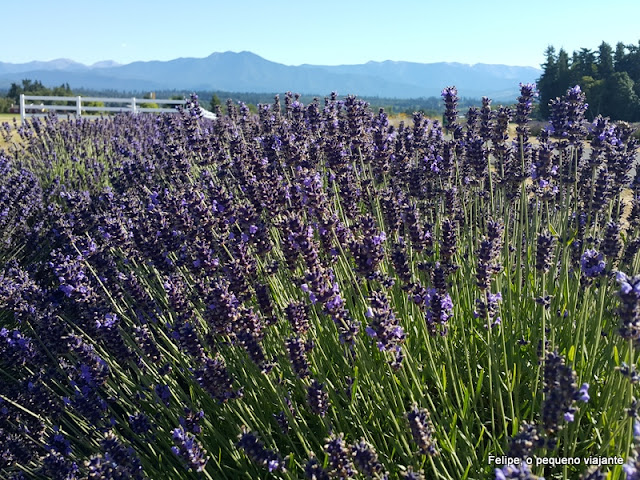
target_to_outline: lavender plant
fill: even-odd
[[[0,476],[4,478],[218,478],[226,479],[431,478],[635,478],[637,458],[633,424],[637,411],[640,274],[637,178],[631,178],[638,147],[629,127],[599,118],[587,129],[583,94],[578,86],[552,102],[550,128],[534,142],[528,123],[536,95],[534,85],[522,85],[516,108],[492,107],[490,98],[460,122],[455,87],[443,89],[446,125],[416,113],[411,125],[391,126],[384,111],[373,114],[359,98],[331,96],[306,106],[291,92],[252,115],[246,106],[229,103],[215,120],[201,119],[195,96],[177,115],[121,115],[96,119],[33,118],[16,127],[18,139],[0,157]],[[513,458],[622,456],[627,464],[588,469],[585,465],[491,465],[488,460],[506,453]],[[511,118],[516,122],[515,138],[508,135]]]

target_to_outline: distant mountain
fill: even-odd
[[[4,74],[21,73],[43,70],[48,71],[66,71],[71,72],[87,70],[87,66],[69,59],[57,59],[50,61],[43,62],[41,61],[36,61],[20,64],[16,64],[0,62],[0,79]],[[0,80],[0,84],[5,83]]]
[[[214,53],[205,58],[180,58],[168,61],[142,61],[121,65],[111,61],[98,62],[88,66],[66,59],[18,64],[0,62],[0,88],[5,88],[26,78],[37,80],[51,87],[67,82],[74,88],[125,90],[141,90],[167,89],[265,93],[292,91],[300,93],[324,96],[333,91],[343,94],[397,98],[409,98],[438,96],[443,88],[450,85],[456,85],[460,96],[473,97],[489,96],[495,100],[511,100],[517,98],[520,82],[533,82],[541,75],[541,70],[531,67],[479,64],[472,65],[457,63],[419,63],[398,61],[370,62],[365,64],[332,66],[312,65],[289,66],[267,60],[250,52],[236,52]]]
[[[121,64],[111,60],[107,60],[105,61],[100,61],[95,63],[90,66],[92,68],[105,68],[121,66]]]

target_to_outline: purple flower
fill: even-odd
[[[354,463],[361,472],[368,478],[379,478],[384,472],[383,465],[378,461],[378,456],[373,447],[362,438],[358,443],[354,444],[351,448]]]
[[[308,307],[302,302],[290,302],[285,309],[287,319],[293,331],[299,335],[304,335],[309,329]],[[308,292],[308,288],[305,283],[306,291],[303,287],[303,291]]]
[[[379,245],[385,241],[386,239],[386,235],[384,231],[381,231],[378,235],[374,235],[372,238],[372,241],[373,245]]]
[[[441,335],[446,335],[447,331],[447,326],[448,320],[453,316],[453,303],[450,296],[447,292],[442,293],[434,288],[428,290],[430,300],[428,305],[428,309],[426,315],[427,326],[430,334],[435,335],[439,333]]]
[[[321,465],[315,457],[311,456],[305,466],[305,478],[312,480],[330,480],[330,477],[327,471],[323,469]]]
[[[574,420],[576,409],[574,405],[576,401],[583,401],[589,385],[584,383],[579,390],[576,384],[577,375],[565,362],[564,358],[555,352],[548,352],[544,361],[544,387],[545,399],[542,406],[542,424],[549,434],[555,433],[562,427],[561,418],[570,423]]]
[[[602,250],[604,254],[611,262],[615,262],[619,256],[621,252],[623,244],[621,239],[620,230],[620,225],[613,221],[611,221],[606,224],[605,233],[602,244]]]
[[[640,480],[640,472],[638,469],[638,463],[636,459],[630,458],[622,467],[625,474],[625,480]]]
[[[618,293],[620,300],[620,305],[618,311],[621,323],[620,334],[624,339],[636,339],[640,337],[640,275],[630,278],[622,272],[617,272],[616,279],[620,285],[620,289]]]
[[[324,417],[329,406],[329,401],[328,394],[324,390],[324,384],[314,379],[312,383],[307,390],[307,400],[312,412],[319,416]]]
[[[455,86],[451,86],[444,89],[441,94],[443,98],[445,105],[445,112],[444,116],[446,120],[446,124],[445,126],[448,130],[453,131],[457,123],[457,119],[458,113],[457,109],[458,101],[458,94],[457,90]]]
[[[579,388],[578,396],[577,400],[578,400],[585,403],[589,401],[590,397],[588,393],[589,385],[588,383],[583,383],[580,389]]]
[[[377,339],[377,346],[380,351],[394,350],[398,350],[400,344],[405,340],[405,333],[389,304],[388,299],[384,293],[379,291],[373,291],[369,299],[371,305],[367,310],[367,316],[371,319],[369,324],[365,330],[370,337]]]
[[[406,471],[401,472],[401,476],[403,480],[425,480],[425,476],[423,475],[421,471],[414,471],[413,467],[409,466]]]
[[[415,404],[412,409],[406,415],[414,441],[418,446],[420,453],[424,455],[435,455],[436,453],[435,441],[433,437],[433,426],[430,420],[429,412],[425,409],[421,409]]]
[[[168,386],[169,385],[158,385],[155,387],[155,391],[158,396],[161,400],[166,406],[169,406],[171,397],[171,392]]]
[[[543,273],[549,272],[552,262],[553,252],[555,244],[555,238],[549,232],[545,232],[538,235],[537,241],[536,260],[536,269]]]
[[[278,453],[272,450],[266,449],[262,442],[258,440],[257,435],[244,429],[240,436],[237,446],[242,449],[249,458],[256,463],[267,468],[270,473],[276,470],[285,472],[285,462]]]
[[[179,421],[180,425],[189,431],[195,434],[199,434],[202,430],[200,425],[200,421],[204,418],[204,411],[202,410],[195,412],[190,409],[186,407],[184,409],[185,415],[184,417],[180,416]]]
[[[568,89],[565,96],[555,99],[550,102],[550,120],[551,131],[555,137],[573,143],[583,138],[586,133],[585,121],[584,116],[588,106],[585,102],[586,96],[581,90],[579,85]]]
[[[87,463],[89,480],[98,480],[104,478],[130,478],[136,480],[141,480],[146,478],[143,471],[142,466],[132,447],[125,447],[117,437],[112,432],[108,432],[101,444],[103,452],[102,454],[92,456]]]
[[[285,343],[290,361],[294,371],[299,378],[306,378],[309,374],[309,365],[306,357],[306,353],[311,350],[312,344],[311,342],[305,342],[299,337],[292,337],[287,339]]]
[[[144,435],[152,429],[152,426],[147,415],[141,412],[139,412],[134,415],[129,415],[128,420],[132,431],[138,435]]]
[[[194,376],[203,389],[209,393],[212,397],[222,403],[226,402],[230,399],[237,398],[243,395],[241,390],[234,390],[232,380],[227,371],[223,357],[218,357],[214,359],[206,357],[201,364],[202,366],[194,372]]]
[[[594,278],[600,276],[604,271],[606,267],[603,254],[591,249],[587,249],[583,254],[580,261],[582,273],[588,278]]]
[[[356,473],[351,459],[352,455],[345,443],[344,438],[344,433],[337,435],[333,434],[325,440],[327,443],[323,446],[328,458],[329,477],[333,478],[348,479],[353,478]]]
[[[203,471],[208,461],[208,457],[206,455],[206,451],[194,435],[188,432],[181,426],[172,431],[172,437],[175,445],[171,449],[174,454],[182,459],[185,466],[188,470],[199,472]]]

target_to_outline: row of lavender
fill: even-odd
[[[3,128],[9,142],[14,129],[21,138],[0,156],[0,257],[6,266],[0,272],[0,473],[9,478],[399,478],[478,478],[494,472],[488,457],[624,456],[627,477],[635,478],[634,434],[637,340],[640,335],[640,286],[637,252],[640,246],[640,182],[632,177],[637,145],[628,126],[599,118],[586,129],[584,97],[577,87],[553,103],[549,128],[532,143],[527,125],[535,94],[532,85],[524,85],[516,108],[492,108],[490,100],[459,118],[455,88],[444,89],[447,128],[416,113],[412,125],[390,126],[384,111],[374,114],[357,97],[331,98],[304,106],[291,94],[255,114],[232,104],[214,122],[199,118],[196,98],[180,115],[63,120],[52,117]],[[605,478],[607,468],[585,471],[586,467],[532,468],[513,462],[494,471],[496,478]],[[511,121],[516,122],[516,139],[508,136]],[[624,474],[619,467],[610,469],[614,479]]]

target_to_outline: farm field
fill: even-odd
[[[446,126],[418,114],[400,126],[353,95],[304,105],[291,93],[252,114],[244,105],[227,104],[228,113],[212,121],[200,117],[196,97],[177,115],[127,115],[62,121],[54,116],[27,120],[18,132],[5,125],[0,148],[0,478],[267,479],[637,479],[640,426],[637,415],[640,310],[640,176],[635,174],[638,145],[631,127],[599,117],[586,123],[584,96],[577,86],[552,103],[549,128],[532,141],[529,128],[535,88],[523,84],[516,108],[492,108],[490,100],[460,119],[455,87],[444,88]]]
[[[19,114],[7,113],[0,113],[0,122],[8,122],[12,123],[14,118],[18,121],[20,121],[20,116]]]

